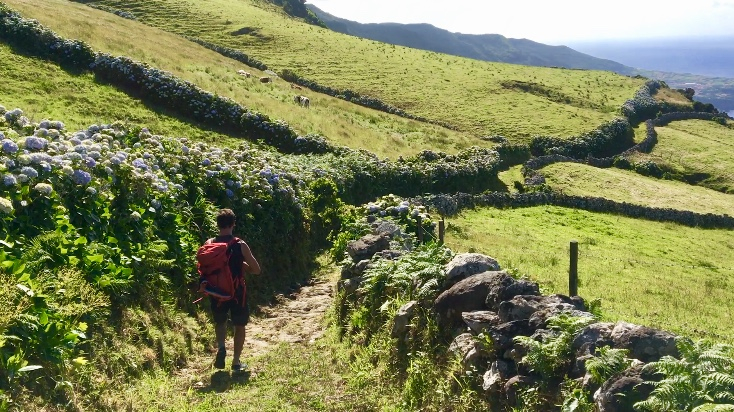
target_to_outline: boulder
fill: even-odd
[[[495,326],[501,323],[498,316],[495,312],[487,311],[473,311],[471,312],[463,312],[461,315],[463,321],[474,333],[478,334],[484,332],[488,327]]]
[[[499,318],[503,322],[508,322],[525,319],[530,319],[536,312],[543,311],[534,319],[533,324],[536,328],[545,326],[545,323],[549,317],[562,312],[572,312],[581,313],[584,304],[563,295],[540,296],[530,295],[518,295],[500,303],[498,313]]]
[[[475,347],[475,339],[471,333],[464,333],[455,337],[449,347],[449,352],[454,354],[461,358],[462,360],[466,358],[467,354]]]
[[[657,361],[663,356],[669,355],[678,358],[679,354],[676,344],[676,335],[669,332],[624,322],[618,322],[614,327],[611,333],[614,348],[627,349],[630,351],[629,357],[645,362],[650,362]]]
[[[446,275],[446,279],[444,287],[447,288],[468,277],[481,273],[500,270],[500,266],[496,260],[488,256],[476,253],[465,253],[456,255],[445,267]]]
[[[587,326],[575,337],[572,343],[572,349],[576,354],[577,358],[587,355],[594,355],[597,348],[605,346],[613,346],[613,342],[611,338],[611,334],[614,327],[614,323],[594,323]]]
[[[372,223],[372,233],[376,235],[384,235],[390,238],[401,236],[402,232],[400,226],[394,222],[385,220],[379,220]]]
[[[359,276],[361,276],[368,267],[369,267],[370,261],[369,259],[364,259],[357,262],[351,262],[343,266],[341,270],[341,279],[347,279]]]
[[[514,337],[519,336],[529,336],[534,332],[529,328],[527,320],[518,320],[520,321],[507,322],[494,327],[489,328],[487,332],[492,340],[494,351],[499,354],[503,354],[503,353],[514,346]]]
[[[338,291],[342,291],[347,295],[355,293],[359,288],[364,280],[364,277],[356,277],[351,279],[341,280],[337,283]]]
[[[655,380],[655,376],[650,372],[645,372],[642,365],[636,365],[613,377],[606,381],[594,394],[594,402],[599,412],[635,412],[634,403],[647,399],[654,388],[654,385],[644,382]]]
[[[368,234],[357,240],[349,242],[347,248],[348,253],[355,263],[362,260],[369,259],[377,252],[389,249],[390,245],[388,237],[383,235],[376,235]]]
[[[538,284],[525,280],[517,280],[513,278],[505,272],[500,272],[505,275],[496,277],[493,282],[489,285],[489,290],[486,299],[486,307],[491,310],[498,311],[500,303],[504,301],[509,300],[518,295],[540,295]]]
[[[378,258],[388,260],[396,260],[405,254],[404,253],[403,251],[398,250],[386,249],[388,250],[383,250],[376,253],[375,252],[374,258]]]
[[[434,310],[439,316],[440,322],[445,326],[457,325],[462,323],[462,313],[480,310],[485,310],[485,301],[490,288],[501,278],[510,277],[506,272],[485,272],[465,279],[459,282],[447,290],[440,294],[434,303]]]
[[[497,360],[492,362],[489,370],[487,370],[483,376],[483,380],[482,387],[484,391],[496,392],[503,388],[503,382],[507,381],[511,377],[514,372],[511,363],[501,360]]]
[[[411,320],[414,314],[415,310],[419,303],[415,301],[410,301],[400,307],[396,314],[394,318],[392,331],[391,332],[391,337],[395,338],[399,338],[403,337],[406,333]]]
[[[537,378],[529,376],[518,375],[511,378],[505,383],[504,388],[504,392],[507,398],[507,404],[512,406],[517,405],[518,401],[517,393],[521,391],[528,388],[535,386],[538,381]]]

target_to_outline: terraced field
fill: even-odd
[[[571,136],[593,129],[601,123],[614,117],[624,100],[631,98],[644,81],[607,72],[543,68],[483,62],[394,46],[343,35],[293,20],[266,2],[253,1],[215,0],[206,2],[169,0],[123,1],[106,0],[89,2],[131,12],[141,21],[170,32],[199,37],[205,40],[240,50],[266,63],[274,70],[290,69],[307,78],[332,87],[354,90],[363,94],[374,96],[414,114],[455,125],[462,131],[474,136],[501,134],[515,141],[525,141],[535,135]],[[53,3],[39,0],[11,0],[9,4],[61,31]],[[90,10],[79,13],[90,15]]]
[[[718,192],[707,188],[690,185],[682,182],[667,180],[662,180],[643,176],[635,172],[613,168],[602,169],[582,164],[572,163],[557,163],[546,167],[541,170],[551,187],[569,195],[601,197],[619,202],[625,202],[647,206],[691,211],[702,213],[727,214],[734,217],[734,196]]]
[[[656,128],[658,135],[658,143],[650,154],[636,154],[632,159],[637,162],[645,160],[652,161],[683,175],[689,176],[701,185],[720,191],[728,193],[734,193],[734,129],[731,122],[726,127],[713,122],[698,120],[672,122],[668,126]]]

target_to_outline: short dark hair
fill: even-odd
[[[234,212],[230,209],[221,209],[218,213],[216,219],[218,228],[222,229],[230,227],[235,224],[236,218]]]

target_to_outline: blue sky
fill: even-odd
[[[734,0],[695,0],[691,1],[635,0],[600,1],[596,0],[501,0],[456,0],[446,1],[424,0],[306,0],[325,11],[342,18],[366,23],[387,22],[410,23],[428,23],[455,32],[476,34],[495,33],[514,38],[525,38],[549,44],[576,43],[591,40],[734,35]]]

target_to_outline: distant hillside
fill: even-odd
[[[635,74],[633,68],[613,61],[594,57],[584,54],[565,46],[551,46],[525,39],[511,39],[498,34],[475,35],[450,32],[428,24],[409,24],[387,23],[365,24],[340,18],[325,12],[311,4],[306,4],[309,9],[332,30],[342,33],[392,44],[481,60],[536,66],[605,70],[627,75]]]

